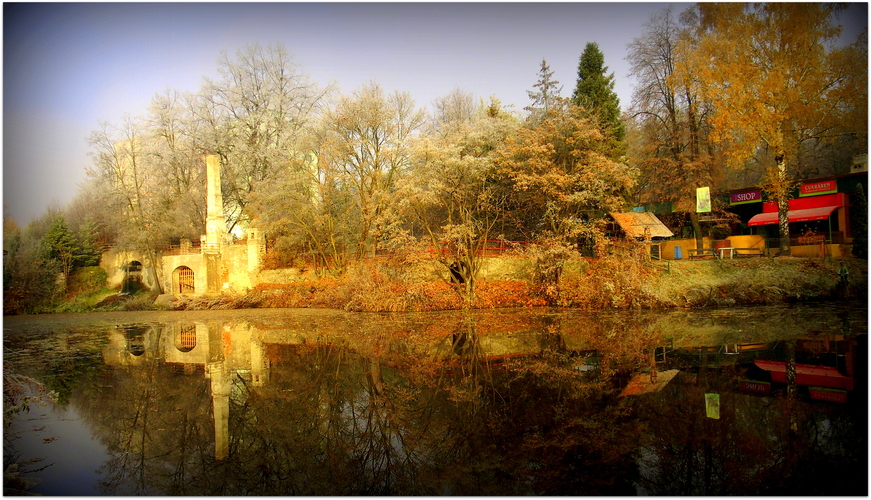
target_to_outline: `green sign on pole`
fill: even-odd
[[[706,414],[708,418],[719,419],[720,417],[720,399],[719,394],[707,393],[706,392],[705,397]]]
[[[701,187],[697,189],[697,206],[696,208],[698,213],[707,212],[711,212],[711,206],[710,187]]]

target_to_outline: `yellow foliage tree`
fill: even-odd
[[[635,171],[625,164],[613,160],[614,145],[582,107],[570,105],[562,98],[557,106],[552,107],[540,124],[520,129],[516,135],[510,138],[496,160],[497,174],[510,192],[513,217],[528,240],[556,237],[566,241],[575,241],[580,237],[594,237],[596,223],[606,212],[625,209],[627,193],[636,183]]]
[[[683,47],[687,52],[679,61],[678,72],[695,74],[699,94],[714,107],[712,122],[716,139],[723,148],[729,163],[737,167],[759,151],[767,152],[772,162],[768,172],[766,190],[779,204],[780,255],[789,255],[788,200],[792,189],[790,171],[795,168],[801,146],[808,141],[832,141],[841,134],[867,131],[867,57],[863,60],[860,54],[867,53],[867,42],[862,39],[852,46],[838,47],[834,44],[842,29],[832,21],[835,14],[845,7],[835,4],[785,3],[750,4],[744,3],[701,3],[699,7],[698,39],[696,45]]]

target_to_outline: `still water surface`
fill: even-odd
[[[28,486],[10,479],[9,463],[17,463],[21,478],[40,481],[27,491],[47,495],[437,495],[594,495],[867,494],[867,305],[851,303],[684,311],[590,313],[546,309],[412,314],[355,314],[336,311],[290,310],[112,313],[5,318],[4,325],[4,373],[28,376],[56,395],[54,402],[38,403],[4,421],[5,491]],[[785,383],[762,384],[768,394],[747,391],[741,380],[770,381],[770,375],[753,364],[758,358],[834,367],[856,381],[845,403],[813,400],[807,386],[797,386],[793,398]],[[705,394],[718,395],[718,418],[709,417]],[[39,387],[19,378],[19,388],[36,397]]]

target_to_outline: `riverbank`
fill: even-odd
[[[754,305],[849,299],[868,300],[867,261],[858,259],[755,258],[728,260],[655,262],[637,262],[624,259],[609,258],[586,262],[564,271],[558,282],[537,283],[533,280],[481,280],[476,285],[471,308],[528,307],[556,306],[592,310],[607,309],[687,308],[739,305]],[[378,266],[368,265],[353,269],[340,278],[324,278],[279,284],[261,283],[245,294],[173,299],[165,302],[165,308],[179,310],[254,308],[327,308],[361,312],[407,312],[463,309],[464,305],[463,286],[442,281],[408,281]],[[842,264],[849,274],[846,284],[841,283],[840,271]]]

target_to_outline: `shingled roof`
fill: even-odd
[[[675,234],[665,226],[653,213],[647,212],[639,212],[617,213],[612,212],[609,215],[613,218],[628,237],[635,238],[643,238],[648,237],[652,239],[659,239],[672,237]]]

